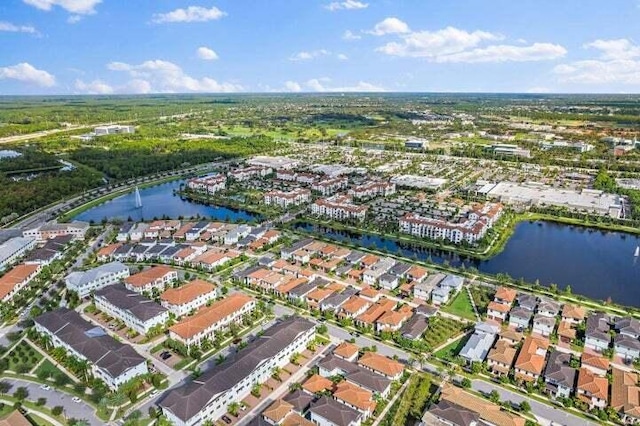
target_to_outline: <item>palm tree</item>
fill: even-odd
[[[235,417],[239,416],[238,415],[239,410],[240,406],[238,402],[232,402],[228,407],[228,412]]]

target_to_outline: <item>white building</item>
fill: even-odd
[[[250,167],[240,168],[228,172],[228,177],[232,178],[237,181],[244,181],[249,180],[255,177],[263,177],[268,175],[272,173],[273,169],[269,167],[249,166]]]
[[[231,403],[240,401],[250,394],[253,385],[264,382],[270,378],[275,367],[281,368],[288,364],[292,355],[303,352],[315,336],[315,325],[308,320],[298,317],[291,317],[280,322],[267,329],[262,336],[248,344],[246,348],[229,356],[224,362],[203,373],[197,380],[171,389],[159,403],[163,413],[171,423],[177,426],[191,426],[200,425],[209,420],[215,421],[226,413]]]
[[[165,307],[177,317],[180,317],[198,309],[211,301],[215,300],[219,296],[218,287],[201,279],[197,279],[177,288],[169,288],[160,295],[161,305]]]
[[[311,189],[318,192],[322,195],[325,196],[333,194],[348,186],[348,179],[345,177],[335,177],[337,178],[326,179],[312,184]]]
[[[148,292],[152,292],[154,288],[158,289],[160,291],[164,290],[166,286],[178,280],[178,272],[170,267],[162,265],[155,266],[125,278],[124,283],[127,289],[139,293]]]
[[[66,276],[65,280],[67,289],[77,292],[81,298],[88,296],[91,292],[116,283],[130,275],[129,268],[125,265],[119,262],[111,262],[86,271],[82,271],[73,272]]]
[[[67,235],[72,235],[76,239],[84,239],[86,233],[90,226],[87,222],[74,221],[70,223],[60,223],[52,222],[44,224],[38,227],[23,231],[23,237],[28,238],[35,238],[39,243],[58,236]]]
[[[311,191],[307,189],[299,188],[288,192],[278,190],[266,192],[264,195],[264,203],[267,205],[276,205],[285,209],[291,206],[295,206],[310,202],[311,200]]]
[[[122,285],[116,284],[97,290],[94,295],[94,302],[98,310],[106,313],[110,316],[117,318],[124,322],[127,327],[141,334],[147,334],[151,328],[165,324],[169,319],[168,310],[159,304],[135,292],[130,291]]]
[[[148,374],[147,360],[136,352],[131,346],[120,343],[110,336],[101,328],[84,321],[77,312],[64,308],[60,308],[35,318],[35,330],[42,334],[50,336],[52,347],[63,347],[69,354],[89,363],[91,373],[96,377],[102,380],[112,389],[116,389],[121,385],[138,376]]]
[[[135,133],[135,126],[119,125],[106,125],[104,126],[98,126],[94,128],[94,132],[95,136],[100,136],[116,134],[131,134]]]
[[[4,270],[8,266],[14,263],[26,253],[34,248],[36,244],[36,240],[34,238],[14,237],[0,245],[0,271]]]
[[[368,198],[372,197],[381,196],[385,197],[396,193],[396,187],[395,183],[389,182],[380,181],[376,182],[372,182],[357,186],[351,188],[348,192],[349,195],[357,199],[362,198]]]
[[[346,220],[353,219],[361,221],[365,219],[368,207],[363,205],[357,205],[353,204],[351,198],[347,196],[336,196],[324,199],[320,199],[311,205],[311,211],[313,215],[328,217],[335,220]]]
[[[187,187],[192,190],[199,191],[205,191],[210,194],[215,194],[216,192],[224,190],[226,187],[226,176],[222,175],[215,175],[213,176],[208,176],[190,179],[187,183]]]

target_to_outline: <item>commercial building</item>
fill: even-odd
[[[126,288],[119,284],[104,287],[98,290],[94,293],[94,302],[98,310],[106,313],[110,316],[117,318],[124,322],[127,327],[141,334],[146,334],[154,327],[165,324],[169,319],[168,310],[156,302]]]
[[[176,426],[192,426],[201,424],[208,420],[214,421],[226,413],[231,403],[240,401],[249,394],[253,385],[267,380],[275,368],[281,368],[288,364],[292,354],[303,352],[308,344],[315,338],[315,325],[308,320],[298,317],[291,317],[273,325],[241,351],[233,353],[222,363],[205,372],[197,379],[169,391],[159,403],[164,415]]]
[[[36,239],[38,242],[42,242],[54,237],[65,235],[70,235],[74,237],[74,239],[84,239],[86,233],[90,226],[88,222],[74,221],[69,223],[60,223],[52,222],[44,224],[38,227],[23,231],[23,237]]]
[[[78,271],[68,274],[65,279],[67,289],[78,293],[81,298],[88,296],[91,292],[116,283],[130,276],[130,272],[128,267],[122,263],[118,262],[111,262],[86,271]]]
[[[438,190],[448,181],[445,179],[428,177],[424,176],[414,175],[398,175],[391,178],[391,182],[400,187],[404,187],[420,189]]]
[[[132,347],[121,343],[110,336],[101,328],[84,321],[77,312],[64,308],[46,313],[34,319],[36,332],[50,336],[53,347],[61,347],[80,360],[85,360],[89,363],[92,374],[106,383],[110,388],[114,389],[134,378],[148,373],[147,360],[136,352]]]
[[[196,279],[188,283],[177,288],[169,288],[160,295],[161,305],[178,317],[185,315],[205,305],[210,301],[216,299],[219,295],[217,287],[210,283],[200,279]]]
[[[181,342],[188,346],[199,344],[205,339],[213,338],[215,334],[225,329],[232,323],[240,323],[245,316],[252,312],[255,307],[256,303],[254,299],[242,293],[234,293],[222,300],[213,303],[209,306],[201,308],[195,315],[185,318],[169,328],[169,336],[173,339]]]
[[[514,156],[526,158],[530,158],[531,154],[530,150],[521,148],[517,145],[511,144],[494,144],[484,148],[496,155],[509,156]]]

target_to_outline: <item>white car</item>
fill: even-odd
[[[47,391],[48,391],[52,388],[48,385],[44,384],[40,386],[40,389]]]
[[[82,400],[78,397],[76,396],[72,398],[72,401],[76,403],[80,403]]]
[[[155,389],[155,388],[151,391],[150,395],[154,396],[154,395],[158,394],[158,389]]]

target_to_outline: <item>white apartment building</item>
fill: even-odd
[[[396,193],[396,187],[395,183],[389,182],[385,182],[381,181],[379,182],[372,182],[357,186],[354,187],[348,191],[349,195],[357,199],[362,198],[381,196],[385,197]]]
[[[161,305],[167,309],[177,317],[180,317],[198,309],[211,301],[215,300],[219,295],[217,287],[212,284],[200,279],[196,279],[180,287],[167,289],[160,295]]]
[[[237,181],[244,181],[249,180],[255,177],[263,177],[272,173],[273,169],[269,167],[249,166],[250,167],[240,168],[228,172],[228,177],[232,178]]]
[[[35,331],[50,336],[53,347],[61,347],[69,353],[79,359],[88,361],[93,375],[102,380],[112,389],[116,389],[121,385],[138,376],[148,374],[147,360],[136,352],[131,346],[120,343],[110,336],[101,328],[84,321],[77,312],[64,308],[46,313],[34,319]]]
[[[111,262],[86,271],[79,271],[73,272],[66,276],[65,281],[68,290],[76,291],[81,298],[88,296],[91,292],[116,283],[130,276],[129,268],[125,265],[119,262]]]
[[[164,307],[150,299],[129,290],[120,284],[116,284],[97,290],[94,295],[94,302],[98,310],[106,313],[110,316],[117,318],[124,322],[127,327],[141,334],[147,334],[152,327],[165,324],[169,319],[168,310]]]
[[[88,222],[74,221],[70,223],[60,223],[52,222],[44,224],[38,227],[23,231],[23,237],[36,239],[39,243],[58,236],[67,235],[72,235],[76,239],[84,239],[86,233],[90,226]]]
[[[363,205],[357,205],[353,204],[351,198],[347,196],[336,196],[324,199],[320,199],[311,205],[311,213],[317,216],[324,216],[336,220],[342,220],[355,219],[361,221],[365,219],[368,207]]]
[[[192,190],[199,191],[205,191],[211,194],[215,194],[216,192],[224,190],[226,187],[226,176],[222,175],[215,175],[213,176],[208,176],[190,179],[187,183],[187,187]]]
[[[14,263],[27,252],[35,248],[36,242],[35,238],[15,237],[8,240],[1,245],[0,246],[0,271],[4,270],[8,266]]]
[[[169,334],[170,338],[179,341],[188,346],[199,344],[205,339],[213,338],[220,330],[225,330],[231,323],[240,323],[244,317],[250,313],[255,309],[256,303],[254,299],[242,293],[235,293],[225,298],[201,309],[194,315],[186,318],[169,328]]]
[[[311,191],[307,189],[299,188],[288,192],[278,190],[266,192],[264,195],[264,203],[267,205],[276,205],[285,209],[291,206],[295,206],[310,202],[311,200]]]
[[[326,196],[331,195],[343,189],[347,188],[348,184],[348,179],[345,177],[337,177],[334,178],[323,180],[312,184],[311,189],[320,193],[321,195]]]
[[[264,334],[249,344],[244,349],[229,356],[225,361],[202,374],[196,381],[182,385],[169,391],[159,403],[163,413],[171,423],[177,426],[191,426],[200,425],[209,420],[215,421],[227,412],[229,404],[240,401],[250,394],[253,384],[262,383],[270,378],[275,367],[281,368],[288,364],[293,353],[302,353],[315,336],[315,325],[308,320],[298,317],[291,317],[280,322],[267,329]]]

